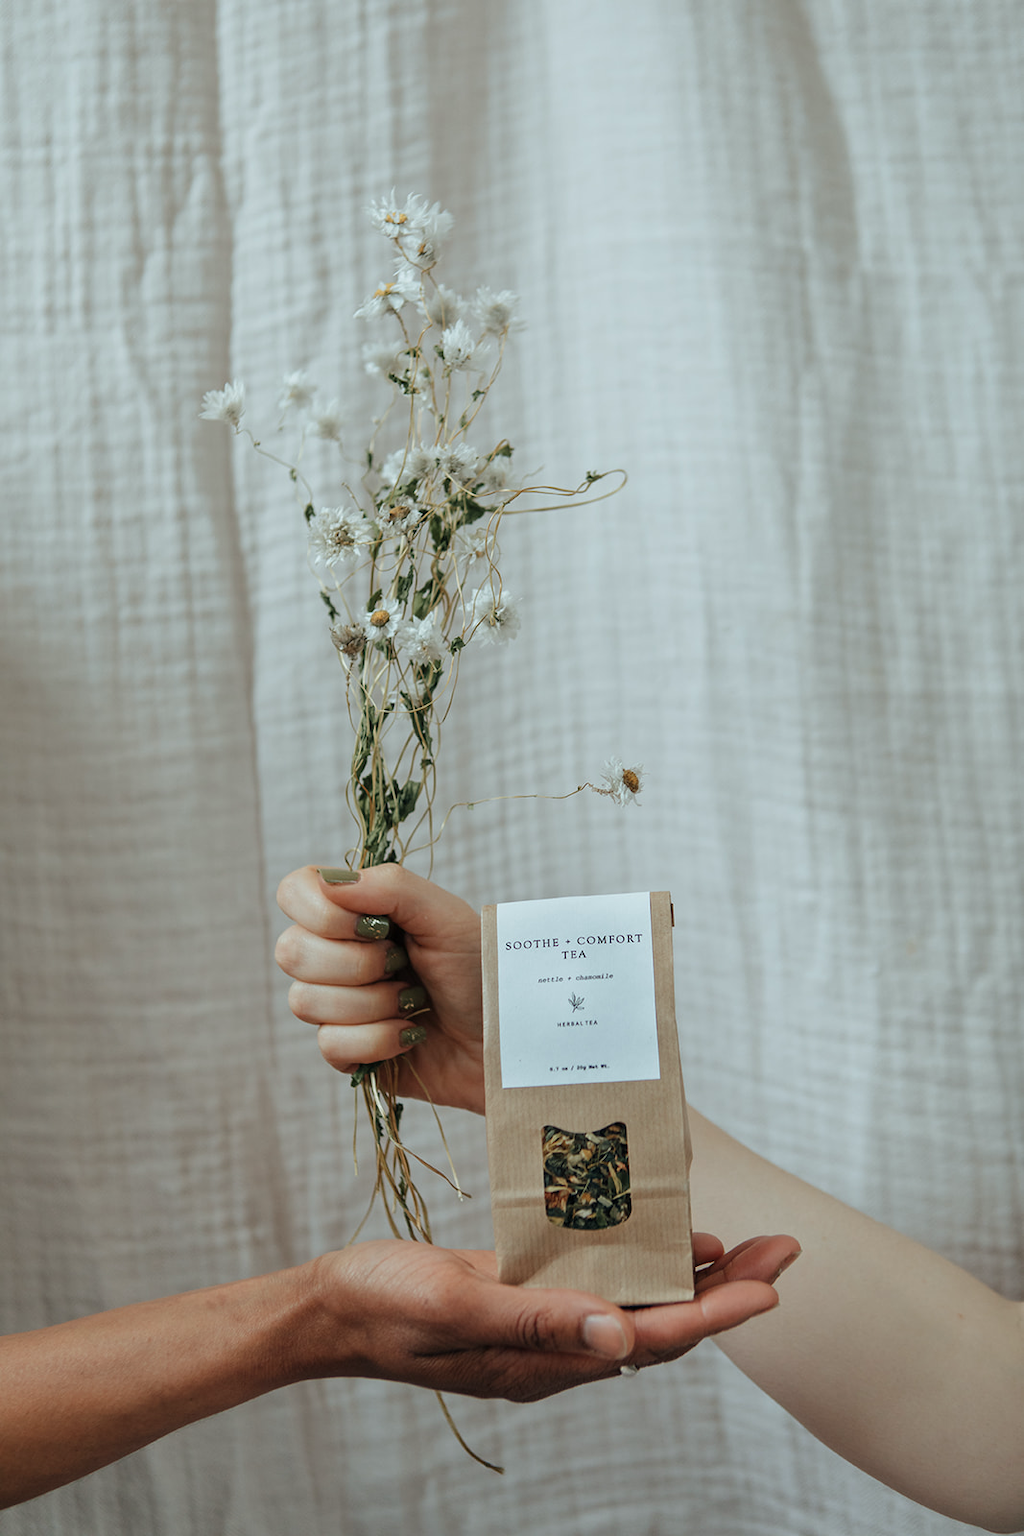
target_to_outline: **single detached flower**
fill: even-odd
[[[203,397],[201,410],[199,414],[201,419],[226,422],[237,431],[245,408],[245,385],[240,381],[234,380],[225,384],[222,389],[207,391]]]
[[[307,371],[295,371],[284,376],[277,406],[283,410],[304,410],[310,407],[315,396],[316,388],[310,381]]]
[[[521,622],[517,600],[506,589],[496,593],[489,584],[478,589],[472,596],[469,602],[471,637],[485,644],[504,644],[514,639],[519,631]]]
[[[597,793],[610,797],[619,805],[638,804],[640,792],[643,786],[644,771],[643,765],[637,764],[627,768],[617,756],[607,759],[602,774],[602,787],[594,786]]]

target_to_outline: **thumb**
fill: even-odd
[[[574,1291],[535,1289],[484,1281],[476,1289],[472,1313],[463,1322],[478,1344],[552,1354],[586,1354],[608,1362],[627,1359],[635,1344],[635,1332],[632,1320],[625,1312],[594,1296]]]

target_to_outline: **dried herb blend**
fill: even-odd
[[[632,1210],[626,1125],[622,1122],[615,1122],[598,1131],[575,1133],[553,1125],[544,1125],[542,1135],[546,1218],[554,1225],[575,1230],[599,1230],[619,1225],[628,1220]]]

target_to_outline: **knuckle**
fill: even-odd
[[[294,890],[294,872],[289,872],[279,882],[276,893],[277,906],[287,915],[291,916],[290,905],[291,897]]]
[[[529,1308],[522,1313],[517,1321],[516,1329],[517,1339],[520,1347],[530,1351],[543,1352],[553,1350],[556,1346],[554,1323],[550,1313],[544,1309]]]
[[[408,872],[398,865],[394,864],[377,865],[373,871],[374,887],[387,899],[385,906],[394,898],[399,895],[407,882]]]
[[[352,965],[355,971],[354,984],[363,985],[380,982],[384,964],[384,959],[388,946],[384,943],[374,943],[351,947],[352,954],[348,963]]]
[[[295,1016],[305,1022],[316,1023],[317,1019],[315,1012],[315,998],[314,989],[301,981],[293,981],[289,989],[288,998],[289,1007]]]
[[[305,947],[302,931],[298,926],[293,924],[278,937],[275,946],[274,955],[277,965],[288,974],[295,975],[297,969],[301,964],[304,957]]]
[[[323,1059],[334,1069],[340,1072],[347,1072],[354,1071],[359,1063],[351,1057],[350,1053],[343,1050],[338,1041],[337,1031],[321,1029],[318,1035],[318,1045]]]

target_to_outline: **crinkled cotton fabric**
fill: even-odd
[[[765,1155],[950,1256],[1008,1295],[1022,1294],[1022,736],[1024,316],[1024,37],[1015,0],[796,0],[778,5],[543,0],[211,0],[43,0],[6,10],[0,106],[3,563],[0,614],[3,833],[0,1318],[13,1331],[296,1262],[348,1238],[369,1192],[351,1173],[352,1096],[292,1016],[272,956],[277,878],[301,862],[340,862],[352,838],[342,799],[350,745],[338,669],[286,481],[225,428],[196,420],[202,392],[240,377],[269,421],[283,373],[304,367],[339,404],[350,443],[384,399],[359,358],[374,330],[352,315],[389,266],[364,207],[393,186],[437,199],[456,216],[446,281],[519,291],[525,320],[488,411],[523,466],[560,485],[621,464],[630,482],[615,500],[506,523],[503,574],[523,613],[517,642],[467,656],[445,737],[438,804],[575,788],[613,754],[648,767],[643,806],[516,800],[453,814],[434,874],[474,902],[641,888],[673,891],[682,1061],[692,1102]],[[706,1345],[680,1363],[532,1406],[452,1402],[475,1449],[509,1468],[500,1480],[463,1456],[427,1392],[346,1380],[297,1386],[186,1430],[4,1517],[10,1536],[336,1536],[612,1536],[931,1536],[955,1528],[843,1464]],[[490,1241],[482,1124],[453,1111],[444,1121],[474,1201],[431,1200],[439,1240],[478,1247]],[[434,1150],[430,1116],[413,1107],[410,1134]],[[328,449],[310,467],[330,485]]]

